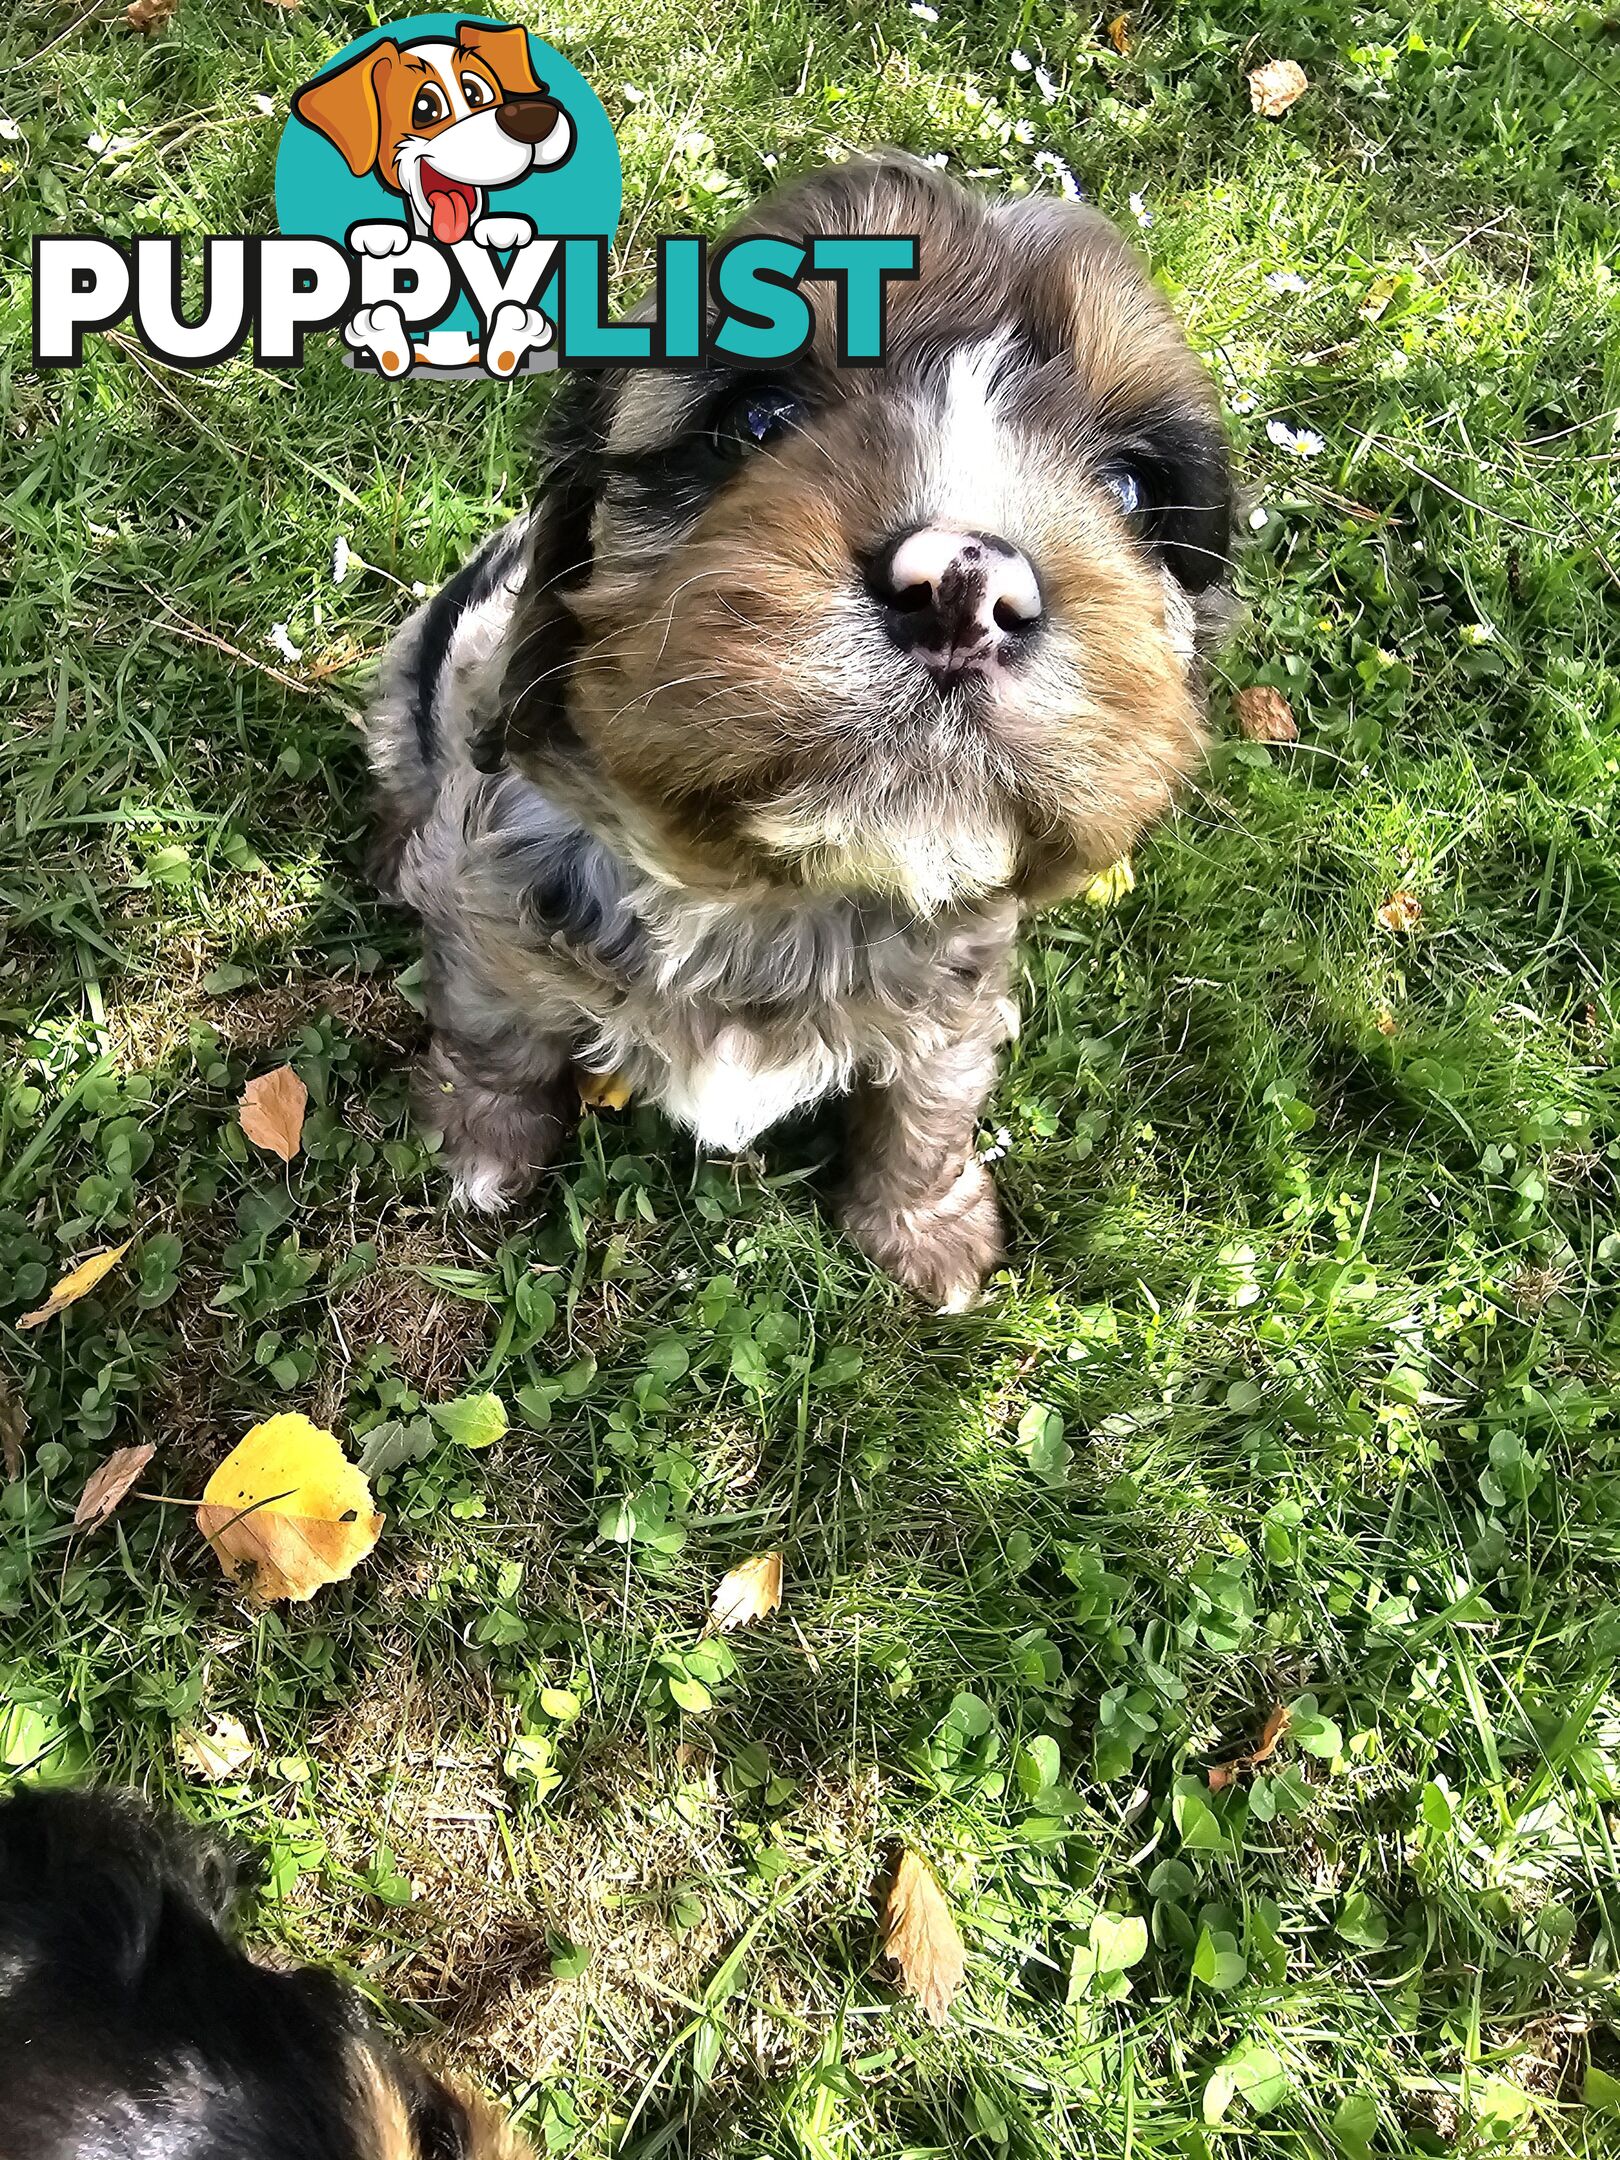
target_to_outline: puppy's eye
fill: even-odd
[[[753,449],[767,445],[804,419],[805,403],[782,385],[753,385],[733,396],[722,408],[708,434],[712,445],[723,457],[738,458]]]
[[[418,91],[413,103],[411,117],[412,125],[419,128],[433,125],[444,117],[447,109],[441,93],[435,87],[427,86]]]
[[[1130,515],[1145,508],[1149,493],[1146,477],[1138,467],[1124,462],[1111,465],[1100,472],[1099,479],[1104,489],[1113,496],[1125,514]]]
[[[460,86],[471,110],[475,111],[494,102],[494,95],[489,85],[480,77],[470,74],[463,74],[460,78]]]

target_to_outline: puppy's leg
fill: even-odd
[[[996,1052],[1007,1031],[1000,1010],[988,1006],[975,1016],[974,1027],[930,1056],[907,1063],[887,1085],[861,1083],[852,1099],[848,1141],[849,1177],[837,1211],[841,1225],[857,1245],[885,1271],[944,1310],[965,1310],[1004,1251],[1000,1210],[990,1172],[971,1153],[979,1113],[996,1077]]]
[[[456,1200],[463,1206],[493,1213],[526,1195],[561,1147],[578,1113],[567,1042],[545,1037],[525,1037],[521,1043],[489,1043],[442,1028],[437,1031],[415,1079],[419,1122],[441,1137],[444,1162],[451,1172]]]

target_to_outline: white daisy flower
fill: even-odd
[[[411,589],[413,597],[422,598],[426,597],[430,589],[426,582],[418,579],[412,582]]]
[[[1035,130],[1033,122],[1027,119],[1021,119],[1013,123],[1011,130],[1012,139],[1023,145],[1031,145],[1035,139]]]
[[[1301,459],[1311,459],[1321,454],[1326,446],[1322,436],[1310,430],[1296,430],[1279,420],[1267,422],[1266,432],[1269,440],[1276,446]]]
[[[93,156],[98,157],[108,148],[108,137],[97,133],[87,138],[86,147]]]
[[[7,116],[0,116],[0,140],[14,142],[21,139],[23,131],[19,123]]]
[[[1257,532],[1265,528],[1271,514],[1264,505],[1256,505],[1248,514],[1247,522],[1249,530]]]
[[[303,658],[303,649],[292,642],[287,623],[276,623],[271,629],[267,641],[270,647],[289,662],[296,663]]]
[[[1036,153],[1033,162],[1037,170],[1051,173],[1056,180],[1064,196],[1071,200],[1083,200],[1082,191],[1072,171],[1062,158],[1052,152],[1043,150]]]
[[[1305,295],[1309,289],[1303,278],[1293,271],[1280,271],[1267,274],[1264,280],[1265,288],[1274,294]]]
[[[1129,206],[1132,216],[1143,230],[1151,227],[1154,221],[1152,212],[1147,208],[1145,197],[1142,193],[1132,193],[1129,197]]]
[[[644,101],[646,93],[638,87],[629,83],[625,83],[620,86],[623,99],[629,105],[638,105]]]
[[[948,163],[948,153],[944,152],[927,153],[922,160],[927,166],[937,170],[944,169]]]
[[[266,94],[258,93],[253,96],[252,102],[258,112],[265,117],[274,116],[276,109],[274,100]]]
[[[1044,102],[1048,105],[1055,103],[1060,94],[1060,86],[1047,70],[1038,66],[1033,71],[1034,81],[1039,89]]]
[[[1227,400],[1228,408],[1232,413],[1240,415],[1252,413],[1257,408],[1258,400],[1254,392],[1246,389],[1239,389],[1231,393]]]
[[[340,533],[337,537],[334,545],[332,567],[333,583],[340,585],[345,581],[354,559],[346,536]]]
[[[1010,56],[1010,63],[1015,73],[1027,73],[1031,71],[1033,64],[1028,55],[1019,49],[1014,49]]]
[[[919,20],[929,24],[937,23],[939,19],[938,11],[923,0],[911,0],[910,13]]]

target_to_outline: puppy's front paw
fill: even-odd
[[[484,363],[487,371],[500,379],[511,378],[530,349],[542,349],[551,342],[552,324],[540,310],[508,302],[498,307],[491,321],[484,345]]]
[[[535,238],[535,226],[528,217],[517,214],[487,215],[472,224],[471,235],[473,242],[483,249],[504,252],[524,246]]]
[[[509,1088],[469,1071],[442,1043],[435,1041],[417,1077],[417,1112],[420,1123],[440,1136],[443,1164],[451,1171],[455,1203],[478,1212],[495,1213],[526,1196],[555,1155],[567,1134],[570,1120],[570,1090],[559,1080]]]
[[[378,222],[355,224],[348,232],[348,245],[353,252],[379,259],[406,252],[412,242],[411,230],[403,222]]]
[[[988,1274],[1005,1255],[999,1202],[990,1175],[979,1161],[970,1160],[953,1186],[941,1199],[923,1207],[897,1207],[866,1191],[848,1195],[838,1210],[840,1225],[864,1253],[882,1269],[942,1311],[965,1311],[976,1299]]]
[[[402,310],[394,303],[386,302],[358,310],[345,326],[344,335],[347,342],[357,350],[370,352],[382,373],[391,379],[397,379],[410,371],[414,360],[413,348]]]

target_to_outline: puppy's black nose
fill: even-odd
[[[560,107],[548,97],[525,93],[507,93],[496,107],[495,116],[498,127],[515,140],[532,145],[544,142],[558,122]]]
[[[997,536],[924,527],[896,536],[878,554],[869,573],[869,586],[891,641],[945,681],[992,669],[1028,637],[1042,619],[1043,603],[1035,568],[1021,551]]]

